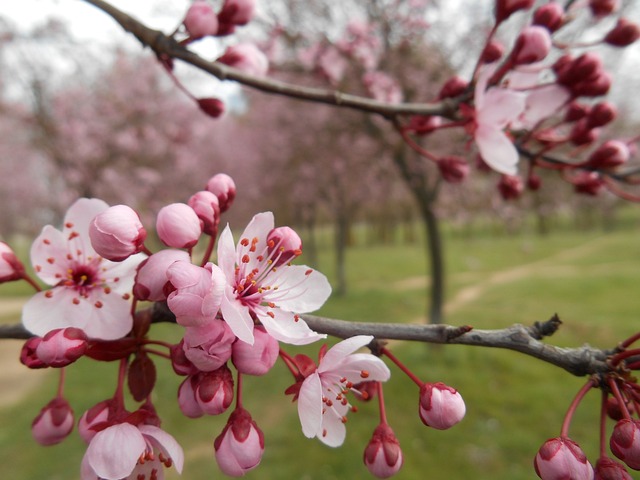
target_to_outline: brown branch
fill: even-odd
[[[152,29],[125,13],[102,0],[83,0],[100,9],[109,15],[126,31],[134,35],[143,45],[152,49],[159,58],[171,58],[180,60],[212,75],[221,80],[231,80],[263,92],[307,101],[379,114],[385,117],[413,114],[451,116],[455,110],[455,101],[446,101],[432,104],[416,103],[403,103],[395,104],[378,101],[370,98],[344,93],[338,91],[300,86],[268,78],[252,76],[223,64],[206,60],[178,43],[175,39],[157,30]]]

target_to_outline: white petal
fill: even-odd
[[[305,345],[326,338],[326,335],[317,333],[309,328],[302,318],[297,317],[292,313],[279,309],[275,309],[270,312],[274,314],[274,318],[261,312],[257,312],[259,319],[266,329],[267,333],[279,341],[294,345]]]
[[[236,248],[230,228],[228,224],[222,232],[218,240],[217,257],[218,266],[221,268],[226,278],[228,283],[233,284],[235,276]]]
[[[509,175],[514,175],[518,172],[516,167],[520,156],[512,142],[505,133],[498,129],[487,127],[479,126],[475,133],[475,140],[481,156],[486,163],[493,169],[501,173]]]
[[[486,93],[484,99],[484,105],[481,109],[477,110],[476,120],[479,126],[491,126],[498,129],[502,129],[517,118],[525,109],[527,95],[522,92],[515,92],[502,88],[492,87]]]
[[[281,266],[284,270],[277,273],[273,284],[268,277],[263,285],[272,287],[264,296],[265,300],[274,302],[282,309],[297,313],[305,313],[317,310],[322,306],[331,294],[331,287],[325,275],[304,265]]]
[[[134,469],[140,456],[146,448],[146,443],[138,428],[128,423],[124,423],[109,427],[97,433],[90,443],[85,454],[91,467],[99,477],[111,480],[117,480],[127,477]]]
[[[182,447],[179,444],[172,436],[160,428],[150,425],[142,425],[138,427],[141,433],[146,436],[152,437],[157,443],[154,447],[161,449],[166,456],[172,459],[174,466],[179,473],[181,473],[184,462],[184,455]]]
[[[371,354],[364,353],[360,354],[353,354],[347,357],[341,364],[339,370],[340,377],[345,377],[354,384],[364,381],[387,381],[390,377],[390,370],[381,359]],[[366,371],[368,375],[364,379],[361,375],[362,371]]]
[[[359,335],[357,336],[353,336],[338,343],[328,350],[325,355],[321,360],[318,370],[321,372],[332,370],[339,367],[346,357],[354,352],[370,343],[374,337],[369,335]]]
[[[322,398],[323,393],[319,375],[314,372],[305,379],[300,389],[298,399],[298,411],[303,433],[306,437],[311,438],[317,435],[321,435],[322,421],[323,416],[322,411],[323,407]]]
[[[60,231],[47,224],[42,230],[40,234],[34,241],[31,247],[30,254],[31,262],[34,267],[39,278],[49,285],[54,286],[67,277],[68,261],[66,257],[68,250],[67,240]]]
[[[231,329],[234,334],[241,340],[252,345],[254,344],[253,330],[254,324],[247,307],[243,306],[240,302],[233,297],[230,286],[227,286],[227,291],[222,299],[220,308],[224,319]]]
[[[346,436],[346,427],[342,420],[342,416],[332,412],[328,412],[323,415],[322,432],[318,435],[318,439],[323,443],[331,447],[338,447],[342,445]],[[343,414],[346,414],[346,409],[349,407],[345,407]],[[334,403],[337,407],[342,405],[338,403],[337,405]]]
[[[519,120],[522,127],[527,128],[533,128],[541,121],[549,117],[558,111],[570,98],[570,94],[567,88],[554,84],[532,90],[527,96],[526,109]]]
[[[48,332],[54,329],[70,327],[85,328],[88,320],[86,313],[85,305],[82,306],[73,304],[73,299],[78,296],[71,290],[64,287],[59,287],[49,290],[50,294],[44,291],[37,293],[27,301],[22,310],[22,322],[25,328],[32,333],[39,336],[43,336]]]

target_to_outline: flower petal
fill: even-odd
[[[218,265],[222,270],[226,278],[228,283],[233,283],[235,275],[236,249],[232,233],[228,224],[222,232],[218,240],[217,259]]]
[[[526,93],[520,92],[516,92],[501,88],[494,87],[487,90],[484,97],[484,106],[477,110],[476,120],[479,126],[491,126],[498,129],[506,127],[509,123],[513,121],[524,111],[527,97]]]
[[[294,345],[305,345],[326,338],[326,335],[317,333],[309,328],[306,322],[292,313],[279,309],[274,309],[269,312],[273,314],[273,317],[258,311],[257,314],[259,319],[266,329],[267,333],[279,341]]]
[[[234,334],[241,340],[252,345],[254,344],[253,329],[254,324],[247,307],[233,297],[232,287],[228,285],[226,289],[225,294],[222,299],[220,308],[224,320],[229,326]]]
[[[322,397],[323,393],[319,375],[315,371],[305,379],[300,388],[298,399],[298,411],[303,433],[307,438],[312,438],[321,433],[323,413],[322,412]]]
[[[321,361],[318,369],[320,373],[327,371],[332,370],[340,366],[347,356],[370,343],[374,337],[370,335],[358,335],[346,339],[338,343],[328,350]]]
[[[140,425],[138,428],[143,435],[151,438],[155,441],[154,446],[161,450],[165,456],[171,458],[174,466],[179,473],[181,473],[184,462],[184,453],[182,448],[173,436],[161,429],[152,425]]]
[[[46,225],[42,230],[40,234],[32,244],[30,252],[31,262],[39,278],[49,285],[53,286],[58,284],[61,280],[66,278],[68,268],[66,258],[68,251],[68,245],[66,240],[61,232],[50,225]]]
[[[134,469],[140,456],[146,450],[146,443],[142,434],[136,426],[126,423],[111,426],[97,433],[90,443],[85,454],[91,467],[99,477],[110,480],[115,480],[126,478]]]
[[[274,302],[282,309],[297,313],[305,313],[317,310],[323,305],[331,293],[331,286],[325,275],[304,265],[284,266],[281,274],[274,277],[275,282],[270,284],[268,277],[264,284],[271,287],[264,296],[265,300]]]
[[[479,125],[475,133],[475,140],[482,159],[493,169],[501,173],[508,175],[517,175],[517,170],[516,166],[519,159],[519,155],[516,148],[506,134],[500,130],[495,128]]]

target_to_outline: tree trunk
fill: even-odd
[[[427,282],[427,294],[429,301],[427,307],[427,316],[429,323],[434,324],[443,323],[444,289],[444,273],[443,246],[439,223],[439,221],[432,207],[432,203],[421,205],[421,215],[425,226],[426,236],[425,242],[426,254],[429,264],[431,282]]]
[[[334,244],[335,248],[336,288],[334,291],[336,295],[341,296],[345,295],[347,291],[346,268],[346,250],[349,238],[349,223],[348,216],[343,209],[338,209],[336,216]]]

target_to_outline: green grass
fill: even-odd
[[[640,251],[637,246],[638,231],[631,229],[610,234],[565,232],[543,238],[527,235],[465,238],[452,234],[446,240],[447,299],[455,304],[446,318],[449,324],[471,324],[477,328],[500,328],[516,323],[530,324],[558,313],[565,324],[549,343],[575,347],[587,343],[607,349],[639,329],[640,298],[637,292]],[[436,347],[395,341],[390,347],[421,379],[445,382],[461,390],[469,411],[463,422],[449,431],[436,431],[423,426],[417,414],[417,387],[394,366],[385,393],[389,420],[402,445],[406,462],[398,479],[485,479],[514,480],[535,478],[531,459],[545,439],[558,435],[562,419],[570,401],[585,381],[550,365],[514,352],[459,346]],[[318,480],[369,477],[362,463],[362,452],[376,424],[377,414],[375,403],[362,404],[358,413],[349,416],[347,441],[341,449],[331,449],[302,435],[295,406],[282,392],[292,382],[281,364],[269,376],[247,379],[243,402],[265,433],[266,450],[261,466],[246,476],[250,479],[276,478]],[[348,250],[349,294],[330,299],[320,314],[352,320],[420,322],[425,310],[424,256],[421,245],[361,246]],[[55,392],[56,377],[52,373],[20,404],[0,409],[0,464],[10,467],[12,480],[79,478],[79,465],[85,446],[74,436],[61,445],[46,448],[37,446],[30,437],[30,421]],[[192,420],[181,416],[174,401],[180,379],[163,367],[154,397],[164,425],[183,445],[187,459],[183,478],[196,480],[222,477],[214,462],[212,442],[224,425],[227,415]],[[82,360],[68,370],[68,396],[78,415],[86,408],[112,394],[116,366]],[[570,432],[594,461],[598,446],[598,394],[592,391],[578,410]],[[178,326],[164,325],[154,329],[154,336],[176,340],[179,334]],[[333,279],[332,254],[329,250],[320,252],[320,268]],[[286,348],[292,353],[305,352],[315,356],[315,348]],[[458,295],[473,290],[476,295],[461,303]],[[171,471],[167,478],[179,478]]]

